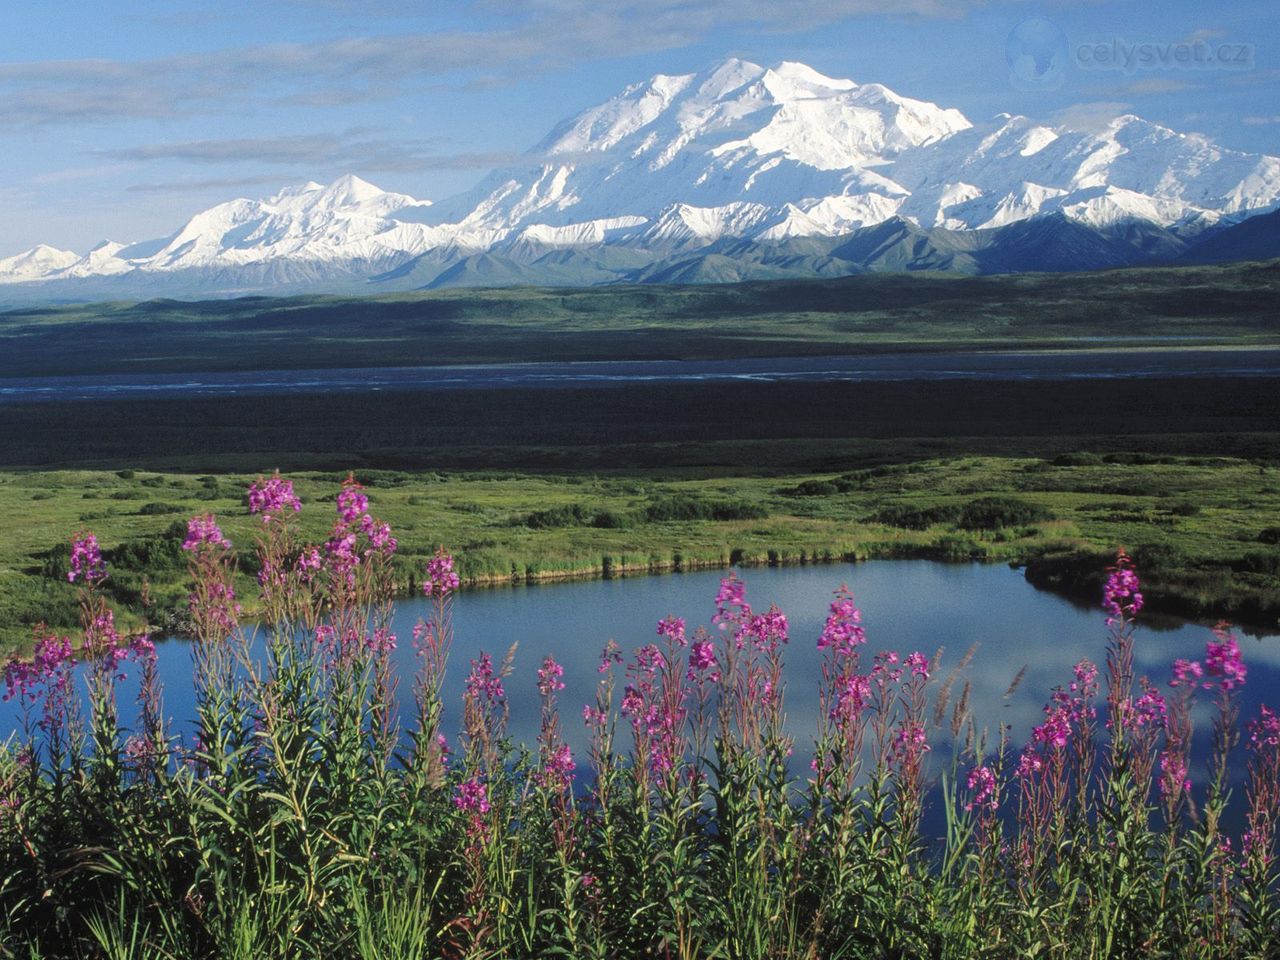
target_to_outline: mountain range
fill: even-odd
[[[468,192],[436,203],[382,190],[354,176],[290,187],[262,200],[232,199],[199,213],[167,237],[134,243],[103,242],[83,255],[43,245],[0,261],[0,296],[6,299],[221,295],[312,291],[367,292],[468,285],[708,282],[912,270],[982,273],[1071,270],[1280,256],[1280,158],[1232,151],[1201,135],[1182,133],[1128,114],[1085,132],[1005,114],[975,124],[957,110],[902,96],[881,85],[828,77],[791,61],[769,68],[732,58],[698,74],[653,77],[559,124],[516,165],[493,172]]]

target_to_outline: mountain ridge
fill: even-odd
[[[828,77],[801,63],[784,62],[768,68],[732,57],[699,73],[655,76],[559,123],[515,165],[491,172],[471,190],[436,203],[385,191],[350,173],[327,185],[307,181],[259,200],[234,199],[197,213],[167,237],[132,244],[104,243],[82,256],[44,245],[0,261],[0,287],[6,295],[81,296],[98,288],[221,295],[282,290],[366,287],[381,290],[481,282],[501,275],[520,283],[601,283],[680,274],[692,277],[800,275],[804,272],[939,269],[968,273],[1084,269],[1173,261],[1241,221],[1280,208],[1280,158],[1229,150],[1198,134],[1184,134],[1127,113],[1088,133],[1004,113],[976,125],[957,110],[900,95],[880,84]],[[821,241],[806,255],[785,260],[776,244],[799,239]],[[547,259],[553,249],[574,255]]]

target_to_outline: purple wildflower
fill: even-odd
[[[994,772],[986,765],[973,768],[968,775],[966,783],[968,788],[972,793],[972,797],[965,806],[966,811],[971,811],[976,807],[980,810],[995,812],[998,808],[998,799],[996,795],[996,778]]]
[[[338,515],[343,523],[351,523],[368,514],[368,499],[363,490],[363,486],[356,481],[353,474],[349,473],[338,494],[336,502]]]
[[[454,568],[454,558],[439,547],[436,553],[426,565],[426,578],[422,586],[425,595],[443,598],[458,588],[460,584],[460,580]]]
[[[682,647],[686,645],[686,622],[683,618],[673,617],[668,617],[659,621],[657,627],[657,635],[666,637],[677,645]]]
[[[68,577],[69,582],[80,580],[92,585],[105,579],[107,572],[96,536],[91,533],[72,539],[70,566]]]
[[[866,643],[865,633],[860,624],[861,615],[846,587],[842,586],[837,593],[837,599],[830,604],[830,612],[816,646],[820,650],[832,649],[840,657],[852,656],[857,647]]]
[[[929,677],[929,659],[919,652],[913,652],[906,657],[905,665],[910,671],[912,675],[926,679]]]
[[[203,546],[228,549],[232,546],[231,542],[224,536],[211,513],[189,518],[187,536],[182,546],[183,551],[194,551]]]
[[[1216,677],[1223,691],[1229,691],[1244,685],[1247,673],[1247,668],[1243,660],[1239,646],[1227,623],[1221,622],[1214,630],[1215,640],[1206,643],[1205,674],[1210,677]]]
[[[546,697],[559,690],[563,690],[565,686],[562,679],[564,672],[563,666],[557,663],[551,656],[547,656],[537,671],[537,686],[542,696]]]
[[[1104,587],[1103,607],[1110,615],[1108,623],[1112,623],[1117,619],[1131,619],[1140,611],[1144,603],[1144,599],[1140,589],[1140,583],[1131,561],[1124,550],[1119,550],[1115,564],[1109,568],[1110,572]]]
[[[1280,746],[1280,716],[1265,705],[1261,705],[1258,717],[1249,723],[1249,736],[1251,745],[1255,748]]]
[[[261,514],[264,524],[280,518],[289,508],[298,513],[302,505],[294,492],[292,482],[282,477],[278,471],[269,478],[260,477],[250,485],[248,492],[250,514]]]

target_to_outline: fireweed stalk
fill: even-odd
[[[255,632],[238,624],[232,547],[213,516],[192,517],[185,546],[193,579],[190,608],[197,698],[194,738],[180,750],[163,723],[153,650],[143,637],[121,637],[101,587],[107,569],[95,538],[83,533],[72,547],[72,580],[82,589],[82,637],[38,636],[34,660],[10,662],[5,678],[24,715],[21,735],[0,753],[0,944],[29,944],[43,957],[129,955],[131,942],[165,956],[730,957],[804,958],[846,956],[1264,957],[1277,955],[1276,827],[1280,795],[1280,723],[1268,706],[1249,725],[1240,835],[1228,831],[1239,690],[1247,675],[1237,640],[1222,626],[1199,661],[1176,661],[1169,681],[1134,676],[1132,652],[1142,587],[1126,557],[1111,569],[1104,596],[1111,634],[1103,709],[1098,668],[1083,660],[1054,692],[1023,750],[1001,736],[992,753],[975,734],[953,748],[952,774],[943,776],[944,841],[926,838],[935,753],[925,731],[936,664],[920,653],[868,655],[860,613],[846,589],[836,595],[820,635],[819,728],[803,786],[783,723],[783,653],[792,638],[781,610],[754,611],[736,575],[721,583],[710,633],[669,616],[629,662],[613,644],[603,652],[595,701],[582,709],[589,742],[583,759],[570,752],[559,705],[568,666],[546,658],[537,671],[540,735],[528,751],[512,748],[506,730],[511,663],[479,654],[466,681],[458,755],[448,752],[441,692],[459,577],[452,557],[439,550],[421,574],[431,611],[414,632],[419,671],[406,732],[395,724],[390,604],[395,542],[353,477],[340,487],[331,537],[319,547],[302,543],[293,526],[301,505],[285,477],[258,479],[247,496],[259,533],[255,559],[268,620]],[[1193,785],[1193,697],[1211,697],[1215,718],[1206,781]],[[115,712],[120,672],[133,660],[143,673],[136,730],[124,730]],[[952,738],[960,739],[967,694],[953,715]],[[618,722],[630,729],[628,752],[614,742]]]

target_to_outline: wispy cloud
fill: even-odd
[[[1271,115],[1267,116],[1246,116],[1242,118],[1242,123],[1248,126],[1264,126],[1280,124],[1280,115]]]
[[[508,152],[466,152],[444,153],[427,141],[375,138],[367,128],[356,128],[337,133],[321,133],[259,138],[209,139],[147,144],[102,152],[104,156],[117,160],[137,162],[168,160],[199,164],[257,163],[288,167],[324,168],[363,171],[478,170],[530,160],[529,156]]]
[[[233,178],[190,179],[173,181],[131,185],[125,189],[132,193],[163,194],[190,194],[202,191],[233,191],[245,187],[269,185],[280,186],[280,177],[271,175],[259,175]]]
[[[458,9],[492,25],[489,29],[419,31],[302,43],[272,44],[133,61],[90,59],[0,64],[0,126],[101,122],[148,118],[162,119],[244,105],[255,100],[325,105],[383,99],[400,95],[417,84],[452,82],[508,83],[528,74],[593,59],[691,46],[726,26],[777,32],[811,29],[858,16],[955,17],[975,6],[976,0],[592,0],[473,0]],[[411,5],[390,0],[327,0],[327,6],[362,10],[371,5],[386,12],[412,13]]]

